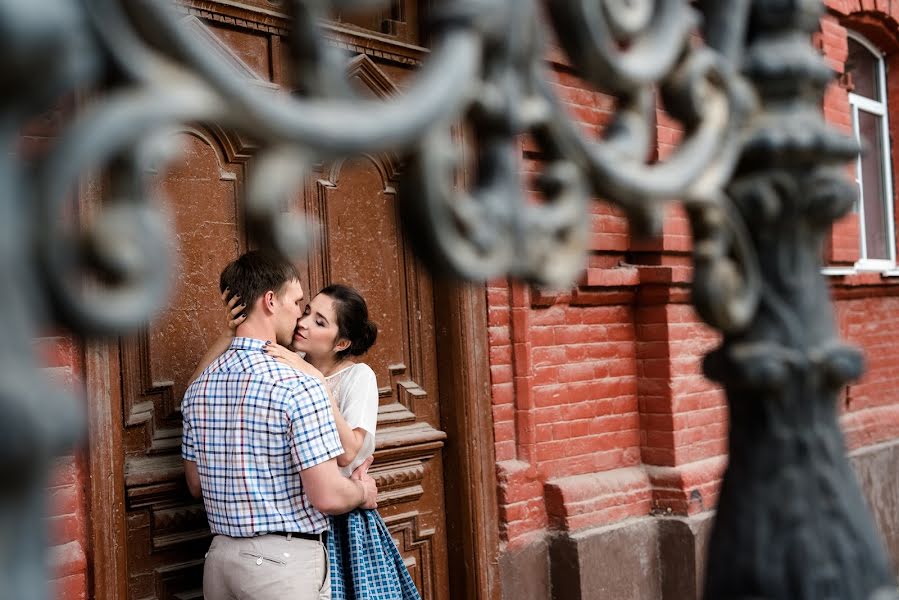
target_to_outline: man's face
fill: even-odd
[[[294,332],[303,313],[303,301],[304,297],[301,285],[298,280],[293,280],[286,283],[279,292],[275,294],[275,310],[274,315],[276,336],[276,340],[280,345],[287,346],[291,344]]]

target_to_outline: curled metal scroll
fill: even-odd
[[[6,482],[0,497],[0,555],[10,557],[0,568],[0,597],[30,600],[45,597],[42,494],[51,457],[71,445],[82,430],[83,417],[72,397],[46,386],[35,368],[38,360],[27,350],[40,329],[57,322],[83,334],[120,335],[139,326],[166,305],[173,264],[173,241],[160,208],[144,184],[157,133],[191,122],[210,122],[260,137],[274,149],[289,144],[318,158],[410,145],[437,123],[449,123],[468,99],[481,48],[475,8],[489,7],[489,2],[470,4],[446,15],[444,28],[435,32],[435,48],[430,61],[408,93],[388,104],[348,97],[303,98],[257,89],[235,78],[218,56],[204,51],[181,25],[179,12],[166,2],[122,2],[111,0],[33,0],[0,0],[3,61],[2,88],[16,92],[0,99],[0,139],[8,150],[14,146],[23,123],[73,91],[105,83],[105,93],[88,103],[50,151],[33,165],[25,165],[9,150],[0,161],[3,244],[0,271],[15,293],[6,303],[12,314],[1,349],[0,422],[10,425],[0,444],[0,469]],[[248,201],[249,214],[261,232],[276,231],[272,242],[292,251],[302,251],[303,236],[285,229],[276,193],[291,181],[283,179],[262,180],[256,200]],[[329,72],[313,54],[327,44],[312,20],[321,14],[322,3],[294,2],[296,28],[318,40],[295,39],[298,57],[313,66],[299,74],[306,79]],[[106,173],[110,197],[75,220],[79,178],[90,172]],[[298,165],[282,165],[272,170],[281,176]]]
[[[809,90],[822,91],[831,75],[805,40],[820,16],[819,3],[764,0],[557,0],[545,3],[550,23],[574,70],[599,92],[615,97],[613,120],[600,132],[588,132],[568,114],[544,63],[543,20],[536,0],[445,0],[434,3],[431,53],[406,92],[381,102],[356,97],[339,75],[341,60],[317,24],[331,11],[378,6],[378,0],[288,0],[291,91],[248,85],[182,25],[182,11],[161,0],[0,0],[0,89],[16,91],[0,99],[0,142],[11,149],[23,124],[75,89],[102,87],[48,154],[27,165],[10,151],[0,157],[0,274],[13,288],[14,321],[1,345],[0,423],[14,422],[15,436],[0,436],[0,470],[13,483],[0,493],[0,556],[9,556],[27,528],[40,530],[38,498],[49,457],[79,432],[79,414],[65,398],[48,392],[34,371],[35,358],[23,350],[41,327],[60,322],[83,334],[120,334],[140,325],[165,304],[174,255],[161,207],[144,186],[147,162],[163,160],[157,134],[190,122],[206,122],[250,135],[261,143],[247,189],[247,222],[260,241],[290,254],[303,254],[311,236],[301,215],[284,215],[285,204],[312,162],[389,151],[408,156],[400,193],[403,217],[420,253],[437,269],[480,280],[508,274],[553,287],[569,285],[582,270],[588,249],[590,199],[597,196],[624,209],[635,233],[658,233],[664,204],[679,199],[686,207],[694,232],[694,302],[700,315],[724,334],[725,343],[706,363],[707,372],[726,384],[735,414],[742,411],[750,425],[734,434],[752,450],[751,419],[779,419],[790,443],[804,444],[808,430],[826,433],[828,471],[808,471],[837,483],[847,474],[832,413],[821,409],[837,388],[862,370],[858,354],[836,342],[826,324],[818,338],[808,332],[829,317],[824,288],[816,276],[820,232],[849,205],[832,165],[854,155],[854,145],[823,126]],[[840,564],[854,588],[840,599],[868,597],[883,582],[885,569],[863,519],[834,509],[873,568]],[[40,543],[34,543],[24,559],[31,570],[0,565],[0,578],[18,600],[44,597]],[[109,197],[75,220],[74,191],[84,173],[100,171],[108,178]],[[710,572],[709,597],[747,597],[760,592],[755,580],[728,577],[728,564]],[[684,136],[668,156],[655,158],[658,107],[680,124]],[[532,140],[541,170],[532,194],[524,193],[520,164],[524,136]],[[764,218],[806,202],[810,210],[796,212],[809,234],[792,240],[781,224]],[[780,600],[802,569],[773,578],[761,592]],[[733,461],[752,482],[752,453],[740,446]],[[724,515],[742,502],[726,478]],[[729,540],[726,519],[715,540]],[[813,419],[808,421],[804,404],[811,396]],[[851,491],[837,497],[855,503]]]
[[[325,155],[341,155],[401,148],[411,143],[436,124],[447,122],[457,115],[469,95],[470,85],[475,76],[481,43],[475,24],[476,12],[461,9],[446,17],[444,25],[436,29],[437,36],[430,59],[417,75],[416,80],[408,92],[390,102],[369,100],[332,98],[298,98],[286,93],[265,96],[236,78],[227,67],[178,24],[175,14],[167,4],[152,0],[140,0],[140,16],[157,28],[173,58],[184,63],[227,102],[235,124],[266,140],[278,140],[314,149]],[[303,0],[293,0],[297,12],[305,18],[314,20],[317,11],[308,11]],[[483,0],[472,4],[472,10],[501,0]],[[303,28],[319,33],[317,28]],[[305,40],[291,40],[294,45]]]
[[[590,223],[585,217],[589,197],[587,182],[575,166],[562,155],[559,136],[551,128],[553,105],[538,83],[545,78],[535,5],[531,1],[506,4],[505,22],[511,34],[492,33],[487,39],[482,78],[478,83],[475,99],[466,115],[472,131],[477,132],[476,171],[470,191],[456,185],[456,174],[461,170],[464,153],[459,150],[459,136],[446,127],[429,131],[410,157],[400,190],[407,227],[422,254],[444,269],[468,278],[485,279],[507,273],[547,285],[568,285],[583,269]],[[530,134],[543,153],[545,168],[535,182],[544,202],[532,202],[521,190],[521,135]]]
[[[34,2],[0,2],[0,50],[4,68],[0,70],[0,156],[0,274],[7,288],[4,330],[0,348],[0,477],[4,483],[0,491],[0,592],[2,598],[44,599],[48,592],[45,571],[45,494],[52,457],[67,451],[80,436],[85,422],[80,403],[58,389],[36,368],[39,363],[33,344],[36,336],[55,320],[48,306],[46,288],[36,269],[35,248],[44,233],[31,230],[30,214],[44,200],[35,192],[33,167],[15,151],[21,129],[37,113],[48,109],[82,82],[97,80],[101,63],[85,18],[78,6],[64,0],[41,0]]]
[[[742,226],[721,190],[735,167],[742,131],[756,107],[754,95],[728,60],[714,49],[690,44],[699,17],[687,2],[555,2],[548,5],[559,39],[577,68],[598,90],[616,95],[620,107],[600,139],[590,139],[571,118],[550,85],[533,2],[519,2],[507,14],[508,32],[487,41],[482,78],[467,120],[477,137],[476,175],[469,190],[455,181],[463,158],[450,131],[429,133],[412,155],[401,191],[408,228],[421,251],[438,265],[466,278],[485,279],[509,273],[553,288],[568,285],[583,268],[588,236],[585,201],[588,193],[622,206],[636,232],[658,232],[664,204],[675,198],[686,200],[697,237],[695,300],[702,315],[714,325],[729,331],[747,326],[760,294],[754,256]],[[536,181],[544,201],[533,201],[521,192],[519,157],[520,135],[532,134],[544,162],[543,176]],[[647,159],[655,148],[657,99],[684,128],[684,140],[666,160],[650,163]],[[734,19],[747,20],[748,12],[734,13]],[[721,286],[725,274],[729,285]]]
[[[223,62],[180,25],[177,10],[154,0],[133,0],[125,12],[114,0],[84,0],[100,41],[131,84],[90,110],[66,136],[47,164],[40,226],[58,233],[43,248],[45,274],[59,314],[73,327],[110,332],[137,323],[160,304],[169,263],[162,241],[167,237],[151,203],[144,202],[137,187],[123,194],[136,200],[116,202],[109,217],[100,217],[95,235],[59,231],[59,218],[72,183],[88,166],[125,163],[137,142],[154,131],[189,121],[206,121],[249,133],[264,143],[257,169],[251,173],[248,219],[260,238],[292,254],[302,253],[310,237],[299,215],[284,221],[282,198],[301,181],[304,160],[284,160],[302,155],[318,160],[386,150],[408,152],[410,159],[402,195],[412,237],[434,262],[462,276],[483,279],[509,273],[546,285],[562,286],[574,280],[583,267],[589,233],[584,215],[591,193],[622,206],[636,230],[657,231],[663,204],[678,197],[692,202],[696,228],[709,233],[714,214],[728,214],[720,189],[734,167],[741,131],[753,109],[753,98],[728,61],[713,49],[690,43],[700,18],[688,2],[550,2],[550,15],[573,62],[599,90],[617,95],[620,108],[600,139],[589,139],[568,115],[551,87],[544,63],[537,7],[535,1],[481,0],[442,3],[435,12],[434,50],[409,91],[385,102],[357,98],[333,77],[333,58],[316,23],[334,3],[291,1],[296,93],[271,92],[238,80]],[[452,153],[451,124],[463,113],[477,139],[477,167],[470,192],[455,184],[461,157]],[[653,147],[657,98],[685,130],[684,141],[665,161],[647,161]],[[519,171],[520,137],[529,133],[542,154],[543,172],[535,182],[539,200],[525,200]],[[111,239],[106,220],[132,227],[133,261],[114,260],[103,251]],[[735,285],[730,327],[739,327],[751,310],[753,279],[749,275]],[[73,273],[89,271],[104,285],[79,290]],[[716,259],[732,264],[747,251],[723,250]],[[739,231],[723,222],[727,240],[739,240]],[[121,180],[139,180],[139,168]],[[748,270],[731,268],[732,273],[751,275]],[[112,309],[96,310],[106,299]]]
[[[251,182],[247,211],[260,239],[294,255],[304,253],[309,236],[298,216],[285,223],[281,202],[274,200],[301,181],[303,162],[285,163],[285,147],[291,156],[302,154],[322,158],[408,147],[438,124],[449,123],[469,100],[481,50],[480,21],[500,0],[463,3],[445,11],[435,30],[435,49],[408,92],[388,102],[354,98],[342,87],[339,98],[271,92],[242,82],[218,56],[210,52],[179,23],[179,12],[165,2],[134,0],[125,11],[113,0],[84,0],[99,38],[131,84],[94,104],[65,135],[45,164],[41,192],[44,199],[35,227],[53,233],[40,248],[46,279],[59,318],[78,331],[110,333],[139,325],[164,304],[171,265],[166,234],[157,204],[149,200],[139,185],[141,163],[130,161],[140,141],[160,130],[191,122],[212,122],[251,135],[280,150],[264,152]],[[85,231],[64,231],[65,220],[60,218],[70,206],[70,191],[80,174],[102,166],[113,166],[113,178],[122,182],[121,193]],[[293,0],[294,27],[307,37],[291,39],[295,58],[311,66],[297,74],[298,88],[320,90],[321,73],[332,72],[316,63],[326,43],[315,21],[323,15],[323,4]],[[89,275],[96,285],[85,287],[79,275]],[[331,81],[324,91],[335,91],[339,86]]]

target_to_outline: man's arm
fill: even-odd
[[[183,462],[185,474],[189,491],[194,498],[202,498],[202,492],[196,462],[184,459]]]
[[[367,508],[376,508],[377,489],[373,478],[366,474],[358,479],[348,479],[342,476],[339,472],[336,459],[330,459],[300,472],[305,494],[316,509],[328,515],[336,515],[348,512],[358,507]]]
[[[243,312],[246,308],[245,304],[239,302],[239,296],[232,296],[230,291],[226,289],[221,296],[222,301],[226,308],[226,319],[227,327],[224,333],[218,337],[206,351],[190,378],[189,382],[194,382],[208,366],[228,349],[235,335],[236,327],[246,320],[246,314]]]
[[[228,349],[234,337],[233,331],[221,335],[212,343],[201,358],[195,370],[191,376],[189,382],[195,381],[210,364]]]

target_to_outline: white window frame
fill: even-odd
[[[859,215],[859,230],[861,257],[854,267],[859,271],[882,271],[894,276],[896,263],[896,242],[894,222],[894,205],[889,122],[886,93],[886,72],[882,51],[858,33],[849,30],[848,36],[869,50],[876,60],[879,94],[880,98],[875,100],[848,92],[853,130],[856,140],[860,142],[859,122],[858,115],[859,110],[881,117],[881,129],[882,167],[884,175],[883,187],[885,198],[885,216],[887,220],[887,229],[889,253],[889,259],[867,259],[861,156],[856,158],[856,183],[858,191],[857,211]]]

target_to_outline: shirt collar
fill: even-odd
[[[262,351],[269,342],[264,340],[246,337],[235,337],[231,342],[229,349],[234,350]]]

